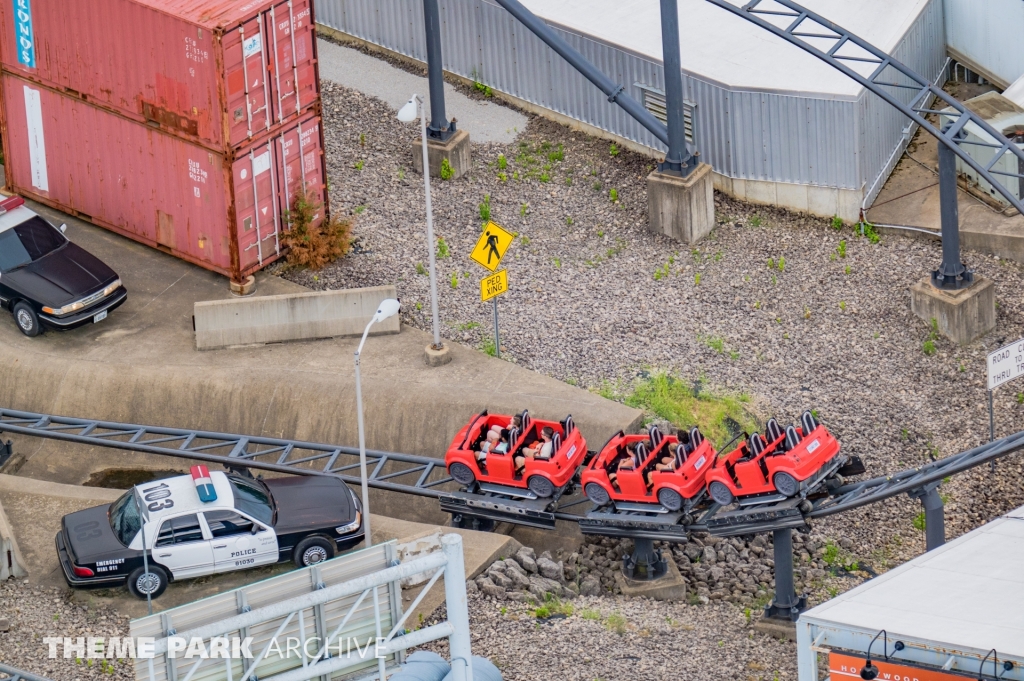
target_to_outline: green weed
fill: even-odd
[[[841,240],[837,248],[837,252],[840,258],[846,258],[847,252],[847,244],[846,240]]]
[[[458,283],[458,273],[452,273],[450,279],[450,285],[452,289],[457,289]]]
[[[528,212],[529,207],[527,203],[523,203],[522,205],[521,203],[520,216],[524,218],[525,218]]]
[[[361,133],[359,137],[359,141],[360,145],[361,146],[365,147],[366,143],[366,137],[364,133]]]
[[[611,157],[617,157],[620,153],[619,149],[615,143],[610,144],[609,153]]]
[[[627,621],[625,617],[618,613],[614,613],[609,615],[605,622],[606,626],[609,630],[621,635],[625,633],[627,629]]]
[[[442,236],[437,239],[437,247],[436,254],[438,258],[443,259],[450,257],[451,254],[450,249],[446,241]]]
[[[367,207],[364,205],[360,205],[355,208],[354,211],[357,215],[361,214],[365,211]]]
[[[573,180],[571,176],[566,176],[565,179],[565,183],[567,186],[571,186],[573,184]]]
[[[845,274],[848,275],[852,274],[851,273],[851,268],[850,266],[846,266],[845,270]]]
[[[454,178],[455,172],[448,158],[442,160],[440,171],[440,176],[443,181],[449,181]]]
[[[553,260],[555,267],[560,269],[562,265],[561,259],[556,257]]]
[[[415,307],[417,311],[421,311],[423,306],[421,302],[417,302],[415,306]]]
[[[839,306],[841,310],[845,312],[846,306],[846,305],[845,301],[840,301]]]
[[[540,175],[539,179],[541,183],[546,183],[550,182],[551,178],[550,174],[546,172],[545,172]]]
[[[750,226],[757,228],[763,225],[763,220],[759,215],[755,215],[750,218],[748,222],[749,222]]]
[[[844,225],[843,220],[836,214],[831,220],[831,225],[833,229],[837,230],[841,230]]]
[[[492,88],[477,80],[474,84],[474,88],[488,98],[493,96],[493,92]]]
[[[600,191],[602,188],[602,186],[600,182],[594,182],[592,186],[592,189],[596,191]]]
[[[601,619],[601,615],[599,611],[595,609],[584,609],[580,611],[580,615],[584,620],[588,620],[595,621]]]
[[[926,340],[923,344],[922,349],[923,353],[927,356],[931,356],[935,354],[936,350],[935,343],[931,340]]]
[[[416,270],[417,274],[425,276],[429,273],[421,262],[416,263]]]
[[[780,256],[777,265],[780,272],[785,270],[785,258],[782,256]]]
[[[502,172],[501,171],[498,175],[498,179],[503,183],[507,181],[508,177],[506,173]]]
[[[560,143],[556,149],[548,153],[547,157],[549,161],[554,162],[560,162],[564,160],[564,147]]]
[[[479,322],[471,321],[464,324],[458,326],[457,329],[461,331],[469,331],[481,327],[481,324]]]
[[[701,273],[697,272],[699,273],[695,273],[694,280],[694,284],[695,286],[699,286],[701,282]]]
[[[483,339],[481,346],[482,351],[489,356],[493,357],[497,356],[497,351],[495,343],[494,338],[490,336],[488,336]]]
[[[483,202],[479,204],[479,215],[482,221],[486,222],[491,219],[491,214],[490,195],[485,195]]]
[[[567,226],[571,226],[575,223],[574,222],[573,218],[571,216],[567,216],[566,218],[566,222]]]
[[[399,168],[398,172],[398,176],[399,180],[404,180],[405,178],[405,173],[404,168]]]
[[[877,232],[874,225],[870,222],[864,221],[857,225],[859,234],[861,234],[869,240],[872,244],[876,244],[880,242],[880,237]]]
[[[498,166],[499,170],[503,171],[507,169],[508,162],[504,154],[499,154],[497,161]]]
[[[365,166],[365,164],[364,160],[360,160],[355,163],[353,167],[358,171],[362,171]]]
[[[613,203],[617,203],[619,199],[619,195],[617,189],[613,188],[609,192],[609,198]]]

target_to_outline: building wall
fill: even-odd
[[[782,205],[798,210],[856,219],[866,185],[876,178],[900,140],[907,121],[872,94],[855,99],[802,96],[798,94],[735,89],[684,71],[685,98],[694,103],[695,144],[716,172],[716,187],[744,200]],[[489,0],[440,0],[445,70],[480,82],[529,104],[531,109],[550,111],[652,149],[664,151],[662,144],[503,9]],[[327,27],[414,59],[426,60],[421,0],[317,0],[317,19]],[[637,99],[642,101],[642,85],[664,89],[663,64],[613,45],[554,26],[557,32]],[[933,0],[900,46],[896,56],[920,71],[934,76],[941,68],[945,51],[941,0]]]
[[[1021,34],[1024,29],[1024,3],[1020,0],[944,0],[946,30],[950,54],[973,70],[985,76],[1004,89],[1024,74],[1024,43],[1021,39]]]

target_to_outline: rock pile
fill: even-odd
[[[475,579],[467,581],[467,590],[498,600],[506,599],[521,602],[532,600],[543,602],[550,596],[570,599],[580,595],[596,595],[602,591],[602,584],[597,577],[591,575],[581,576],[577,568],[578,554],[572,553],[567,562],[561,559],[556,561],[550,552],[545,551],[538,557],[533,548],[523,547],[514,556],[494,562],[486,571]]]

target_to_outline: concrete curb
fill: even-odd
[[[98,502],[113,501],[120,497],[126,490],[120,490],[64,484],[11,475],[0,474],[0,491],[7,491],[28,494],[75,499],[94,500]]]

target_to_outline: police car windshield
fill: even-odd
[[[6,273],[38,260],[55,251],[67,243],[67,239],[56,229],[40,217],[36,216],[12,228],[0,233],[0,272]]]
[[[112,530],[119,541],[125,546],[129,546],[141,527],[141,519],[138,505],[134,496],[134,490],[129,490],[111,505],[108,515]]]
[[[229,477],[233,493],[235,508],[267,525],[272,525],[274,515],[271,496],[266,488],[257,483],[245,481],[235,477]]]

